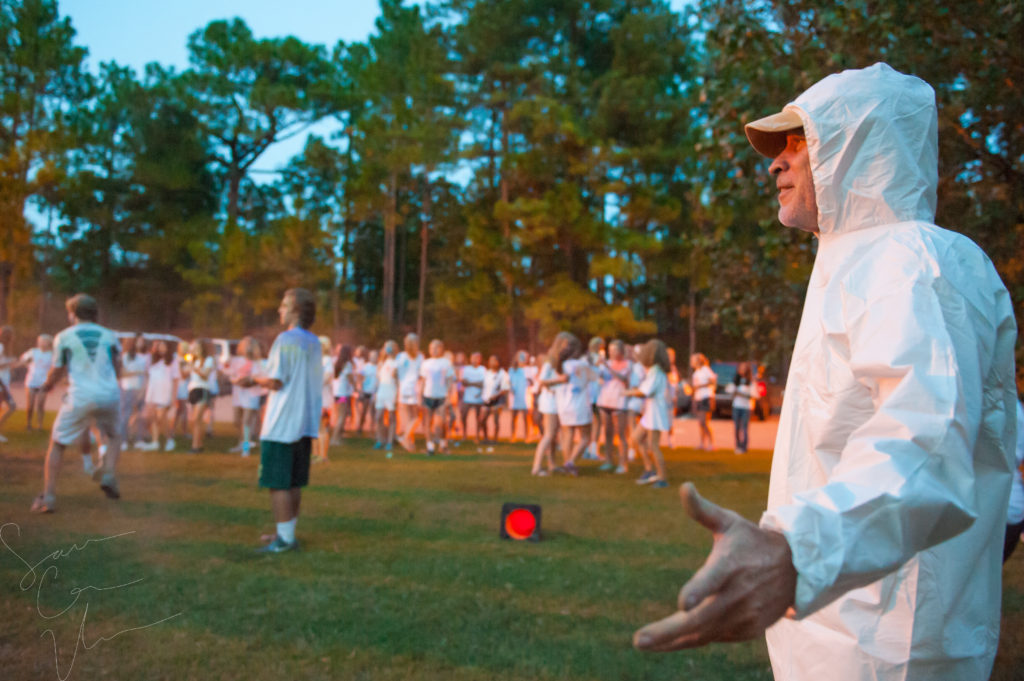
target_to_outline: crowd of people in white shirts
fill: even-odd
[[[538,441],[531,472],[534,476],[577,475],[580,458],[601,461],[600,470],[627,475],[630,463],[638,459],[644,470],[636,482],[661,487],[668,485],[661,449],[662,438],[673,430],[677,389],[683,389],[671,350],[659,339],[635,347],[618,340],[592,339],[585,350],[576,335],[559,333],[548,352],[533,358],[524,351],[517,352],[510,367],[504,368],[497,356],[490,356],[485,364],[482,353],[450,352],[441,340],[432,340],[423,354],[416,334],[406,335],[401,352],[396,342],[389,341],[379,350],[341,345],[333,350],[324,337],[324,423],[318,457],[326,458],[329,444],[338,443],[347,430],[373,429],[375,448],[385,450],[390,458],[395,443],[410,452],[417,450],[416,431],[422,431],[425,453],[445,453],[471,439],[479,452],[490,452],[504,422],[508,424],[508,440]],[[703,354],[691,357],[694,384],[692,392],[702,431],[701,448],[713,448],[709,423],[716,378]],[[742,367],[734,388],[734,412],[749,413],[755,400],[750,370]],[[746,428],[737,441],[737,453],[746,452]]]
[[[644,470],[636,482],[660,487],[668,484],[661,448],[673,430],[677,389],[691,392],[701,433],[700,449],[713,448],[709,421],[717,379],[703,354],[691,356],[692,382],[681,382],[672,350],[656,339],[635,347],[618,340],[591,339],[585,350],[577,336],[564,332],[558,335],[547,353],[534,357],[520,350],[506,369],[494,354],[485,361],[482,353],[451,352],[441,340],[433,340],[423,354],[416,334],[406,335],[401,351],[395,341],[387,341],[379,350],[342,344],[335,347],[321,335],[324,367],[322,428],[313,460],[327,461],[330,445],[340,443],[347,432],[371,431],[375,447],[391,456],[395,444],[410,452],[417,451],[416,433],[420,430],[427,455],[449,451],[470,440],[480,452],[491,452],[505,422],[508,440],[538,443],[531,469],[532,475],[577,474],[580,459],[600,461],[599,470],[627,475],[632,462],[638,462]],[[231,398],[239,441],[231,450],[247,457],[258,444],[257,435],[267,390],[250,381],[266,370],[263,346],[254,336],[243,337],[231,359],[218,363],[206,341],[196,340],[179,348],[164,340],[147,341],[142,335],[122,341],[120,378],[121,402],[119,429],[125,448],[174,451],[177,439],[191,437],[188,452],[199,453],[212,426],[212,401],[218,397],[221,374],[232,385]],[[35,348],[3,363],[4,334],[0,331],[0,372],[20,364],[27,366],[26,395],[29,428],[41,428],[44,394],[40,389],[53,362],[53,337],[40,335]],[[734,388],[733,414],[737,421],[736,452],[746,452],[746,425],[755,397],[749,369],[741,367]],[[13,399],[5,388],[0,403],[10,402],[0,424],[12,413]],[[91,456],[88,441],[82,443],[87,470]]]

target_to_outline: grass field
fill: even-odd
[[[758,680],[771,678],[764,641],[661,656],[634,652],[629,640],[636,627],[672,612],[678,588],[703,561],[711,538],[682,514],[676,491],[639,488],[628,479],[585,469],[580,478],[531,478],[526,446],[504,445],[493,454],[464,453],[431,459],[397,453],[391,461],[359,439],[332,450],[332,462],[314,468],[298,529],[301,552],[267,557],[254,555],[260,534],[272,530],[267,497],[255,485],[257,461],[217,452],[198,455],[127,452],[119,471],[123,499],[108,501],[82,470],[77,451],[64,462],[56,515],[29,515],[29,503],[40,488],[45,436],[20,434],[8,428],[9,443],[0,447],[0,523],[5,523],[0,554],[0,680],[47,679],[213,679],[620,680],[629,679]],[[672,481],[694,480],[704,495],[757,520],[766,498],[769,457],[764,451],[742,457],[674,449],[667,454]],[[1020,679],[1024,656],[1024,550],[1005,567],[1003,634],[994,680]],[[544,541],[536,544],[502,541],[497,534],[502,501],[541,503]],[[231,441],[224,435],[210,441],[208,451],[224,451]]]

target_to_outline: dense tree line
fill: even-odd
[[[882,61],[930,81],[940,101],[940,224],[965,232],[988,250],[1019,305],[1024,296],[1022,163],[1024,159],[1022,9],[1019,3],[968,0],[943,7],[898,0],[821,3],[798,0],[703,0],[680,14],[660,0],[435,0],[421,6],[383,0],[375,31],[364,44],[308,45],[293,37],[255,37],[240,18],[213,22],[188,36],[189,67],[181,72],[153,63],[141,75],[111,62],[90,73],[70,22],[51,0],[2,0],[0,58],[0,315],[31,332],[60,306],[45,302],[79,289],[99,295],[119,325],[232,334],[270,322],[282,287],[304,284],[320,294],[322,328],[352,328],[365,340],[416,328],[503,353],[521,345],[537,348],[558,329],[635,338],[657,333],[681,349],[780,362],[790,351],[814,248],[813,240],[779,227],[766,164],[746,144],[742,124],[770,113],[827,73]],[[337,122],[336,135],[309,138],[304,149],[274,178],[253,177],[252,166],[268,147],[324,118]]]

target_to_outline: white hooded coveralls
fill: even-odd
[[[775,448],[768,505],[760,526],[785,534],[798,575],[794,619],[782,619],[766,632],[770,656],[777,681],[981,681],[989,677],[998,641],[1001,595],[1001,554],[1013,457],[1016,402],[1013,357],[1016,329],[1008,294],[986,255],[968,238],[933,225],[937,183],[937,116],[933,90],[924,82],[880,65],[830,76],[786,106],[803,120],[819,215],[820,242],[796,341]]]

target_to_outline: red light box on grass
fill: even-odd
[[[541,541],[541,509],[540,505],[521,504],[510,502],[505,502],[502,507],[500,533],[501,538],[519,541]]]

